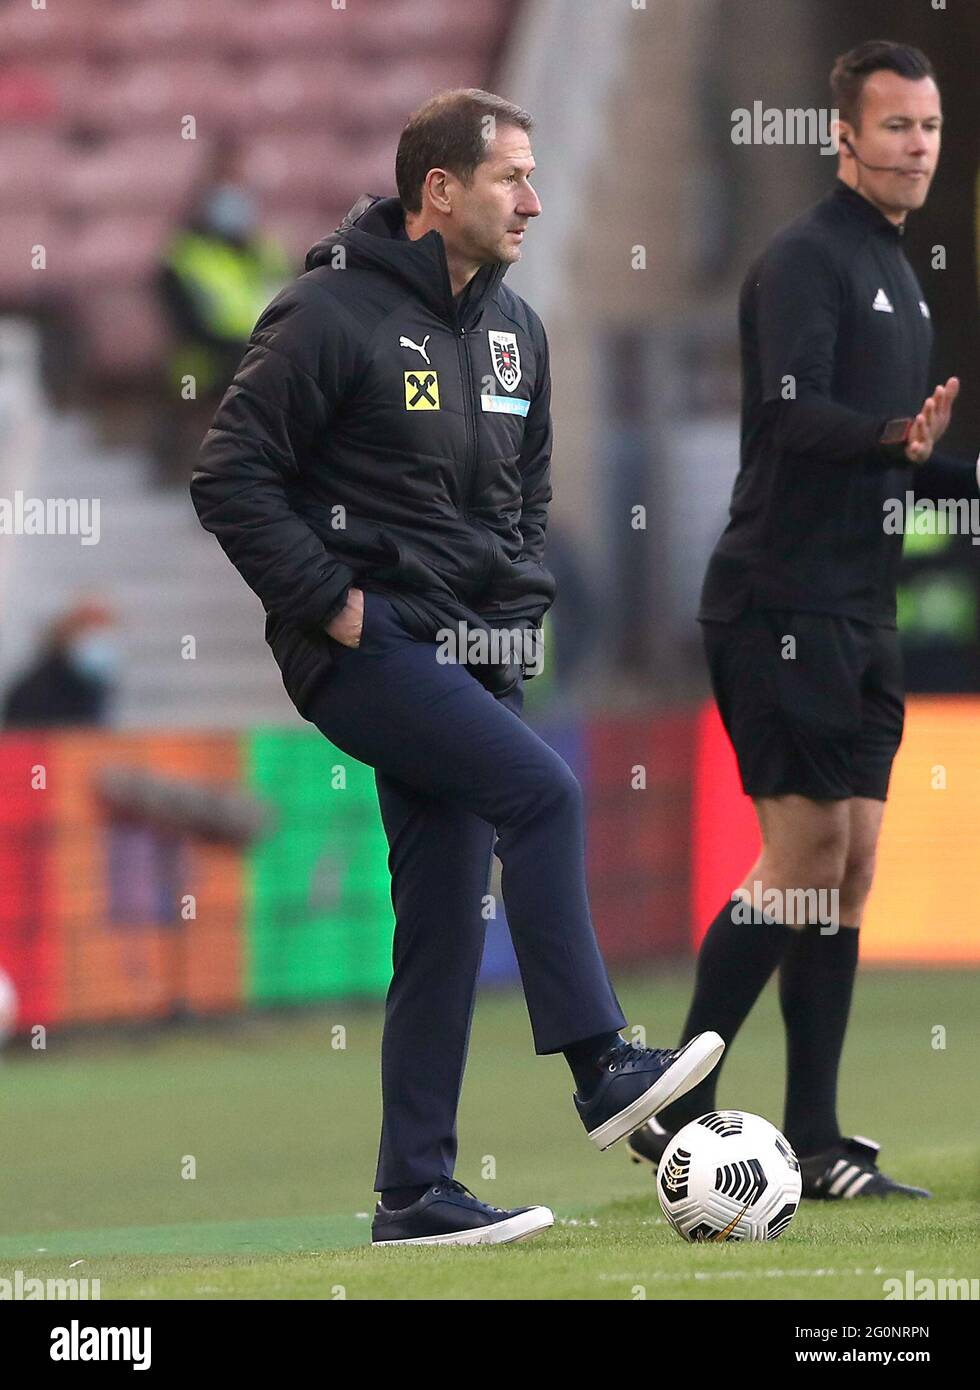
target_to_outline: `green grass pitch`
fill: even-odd
[[[864,971],[859,977],[843,1071],[841,1120],[846,1132],[867,1134],[882,1142],[884,1170],[935,1190],[932,1202],[805,1203],[783,1238],[766,1245],[686,1246],[663,1222],[649,1170],[628,1163],[623,1144],[602,1155],[589,1144],[572,1107],[570,1078],[561,1058],[534,1058],[523,1002],[516,994],[485,992],[479,1001],[463,1098],[458,1178],[497,1206],[546,1202],[556,1210],[556,1228],[528,1243],[494,1248],[372,1250],[368,1244],[378,1120],[379,1006],[342,1004],[316,1011],[146,1034],[138,1040],[50,1041],[46,1051],[0,1060],[2,1191],[0,1198],[0,1278],[98,1278],[103,1299],[758,1299],[880,1299],[888,1277],[977,1278],[980,1274],[976,1125],[977,973]],[[718,1103],[757,1112],[782,1124],[783,1046],[775,990],[770,986],[725,1063]],[[620,979],[623,1007],[654,1047],[675,1042],[689,999],[690,971],[668,971]],[[196,1177],[180,1176],[187,1155],[194,1158]],[[332,1046],[338,1024],[346,1031],[344,1048]],[[937,1025],[945,1029],[945,1048],[934,1047]]]

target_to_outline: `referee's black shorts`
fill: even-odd
[[[892,762],[901,742],[904,720],[904,682],[897,630],[834,615],[793,611],[748,609],[732,622],[701,621],[713,689],[725,727],[734,746],[744,791],[753,798],[795,794],[818,800],[835,800],[857,796],[886,801]]]

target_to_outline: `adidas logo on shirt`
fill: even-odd
[[[883,288],[879,288],[872,305],[873,309],[881,312],[894,313],[894,308]]]

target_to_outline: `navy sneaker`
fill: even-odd
[[[451,1179],[442,1179],[427,1190],[416,1202],[403,1209],[390,1211],[379,1200],[372,1227],[372,1244],[376,1246],[409,1245],[462,1245],[507,1243],[525,1240],[551,1227],[554,1222],[554,1214],[549,1208],[541,1206],[504,1210],[484,1204],[459,1182]]]
[[[830,1149],[809,1157],[801,1157],[802,1197],[806,1199],[833,1200],[873,1197],[903,1196],[913,1198],[929,1198],[933,1195],[928,1190],[899,1183],[877,1170],[877,1157],[881,1147],[874,1141],[860,1136],[842,1139]]]
[[[725,1045],[718,1033],[708,1031],[698,1035],[678,1050],[640,1048],[621,1040],[598,1059],[600,1078],[595,1090],[587,1100],[574,1093],[574,1101],[590,1138],[602,1151],[629,1135],[652,1116],[692,1089],[711,1071],[721,1058]]]
[[[635,1164],[645,1163],[651,1166],[655,1173],[670,1141],[673,1136],[659,1124],[656,1118],[651,1118],[629,1136],[627,1143],[630,1159]]]

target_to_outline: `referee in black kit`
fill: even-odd
[[[556,588],[543,560],[552,444],[548,345],[540,318],[502,282],[541,206],[532,185],[531,116],[491,93],[468,89],[442,93],[415,112],[400,137],[395,168],[399,197],[362,197],[334,233],[309,251],[305,272],[264,311],[201,449],[191,486],[194,507],[267,609],[266,634],[298,711],[344,752],[374,767],[389,856],[396,924],[382,1048],[383,1119],[372,1242],[434,1245],[509,1242],[532,1236],[554,1223],[548,1207],[497,1210],[455,1181],[456,1116],[486,926],[481,912],[497,834],[505,901],[538,1054],[563,1052],[575,1079],[577,1112],[594,1144],[606,1150],[702,1079],[719,1059],[724,1043],[709,1031],[678,1050],[637,1048],[619,1036],[625,1022],[596,944],[586,893],[582,790],[567,764],[520,719],[525,674],[533,674],[534,639]],[[453,653],[446,639],[466,633]]]
[[[830,78],[840,122],[838,182],[816,206],[778,234],[745,276],[740,303],[743,392],[741,459],[727,526],[708,565],[699,614],[718,709],[736,752],[743,788],[754,799],[763,843],[762,854],[711,925],[701,947],[685,1037],[711,1027],[730,1043],[776,967],[788,1046],[784,1131],[801,1160],[804,1197],[929,1196],[925,1190],[895,1182],[877,1169],[877,1143],[840,1134],[836,1110],[838,1072],[858,958],[859,927],[869,890],[892,763],[903,733],[904,693],[896,619],[896,587],[903,535],[885,534],[885,503],[905,497],[914,467],[925,462],[948,424],[959,381],[928,390],[932,330],[927,302],[902,248],[906,216],[925,202],[940,150],[941,105],[932,66],[922,52],[902,44],[873,40],[838,58]],[[633,1157],[658,1161],[669,1133],[715,1106],[717,1071],[632,1136]],[[957,483],[974,487],[972,468],[962,464]]]

